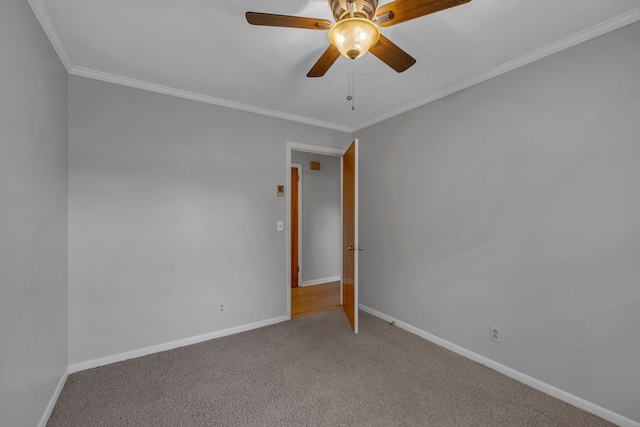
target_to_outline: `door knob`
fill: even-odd
[[[363,251],[363,247],[361,246],[360,246],[355,250],[362,251]]]
[[[349,245],[347,248],[348,251],[352,251],[355,249],[353,247]]]

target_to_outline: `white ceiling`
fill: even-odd
[[[370,54],[351,63],[355,78],[355,112],[346,98],[349,90],[349,61],[341,56],[323,78],[307,78],[306,74],[329,45],[327,32],[287,28],[252,26],[246,22],[244,12],[250,11],[333,19],[326,0],[29,0],[41,23],[70,73],[128,85],[346,131],[356,130],[624,25],[640,19],[640,0],[477,0],[448,10],[382,29],[382,33],[415,58],[418,63],[400,75]],[[380,6],[390,1],[380,0]]]

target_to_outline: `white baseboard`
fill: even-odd
[[[69,373],[73,373],[126,360],[133,358],[144,356],[181,347],[202,342],[213,339],[231,335],[290,320],[287,315],[278,317],[240,326],[191,337],[157,345],[104,357],[90,360],[73,364],[69,366]]]
[[[541,381],[471,351],[399,320],[366,306],[360,304],[358,309],[388,322],[394,322],[396,326],[458,354],[488,367],[513,379],[549,395],[613,423],[622,427],[640,427],[640,423],[613,412]]]
[[[337,275],[339,276],[335,276],[324,278],[316,279],[304,281],[299,285],[303,287],[307,286],[311,286],[331,282],[339,281],[341,280],[341,276]]]
[[[38,427],[45,427],[53,410],[63,388],[68,377],[70,373],[68,366],[60,379],[48,404],[38,424]]]

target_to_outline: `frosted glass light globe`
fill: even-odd
[[[329,38],[331,42],[339,51],[344,56],[351,59],[359,58],[367,52],[373,44],[377,42],[380,36],[380,31],[377,25],[371,21],[363,18],[348,18],[334,24],[329,31]]]

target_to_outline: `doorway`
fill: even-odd
[[[287,282],[286,295],[287,316],[291,319],[298,316],[292,314],[292,295],[306,299],[316,298],[321,299],[320,295],[331,289],[337,290],[339,285],[339,304],[343,306],[346,315],[353,329],[357,334],[358,324],[358,303],[357,264],[358,252],[361,248],[357,244],[357,147],[358,143],[356,139],[347,150],[330,148],[287,142],[286,206],[286,259],[287,263],[286,278]],[[301,265],[298,284],[303,286],[292,288],[293,269],[295,265],[295,257],[292,251],[292,190],[293,192],[291,165],[293,152],[300,152],[308,154],[328,156],[339,159],[340,171],[339,187],[340,195],[340,214],[335,223],[339,223],[336,242],[338,242],[333,255],[339,258],[340,268],[337,272],[338,276],[322,277],[327,289],[320,288],[308,289],[305,285],[318,286],[319,281],[315,281],[308,274],[305,281],[305,264]],[[306,210],[304,200],[299,201],[299,206],[302,211]],[[345,173],[350,174],[355,179],[345,179]],[[302,187],[303,189],[305,172],[302,168]],[[346,226],[351,228],[346,231],[342,228]],[[299,162],[303,167],[305,162]],[[348,302],[348,307],[342,303]],[[352,207],[345,211],[345,207]],[[304,243],[304,230],[302,239]],[[304,261],[304,249],[302,257]],[[322,170],[322,161],[320,166]]]
[[[291,288],[291,317],[295,318],[330,310],[340,307],[341,251],[341,159],[337,156],[293,150],[291,156]]]

